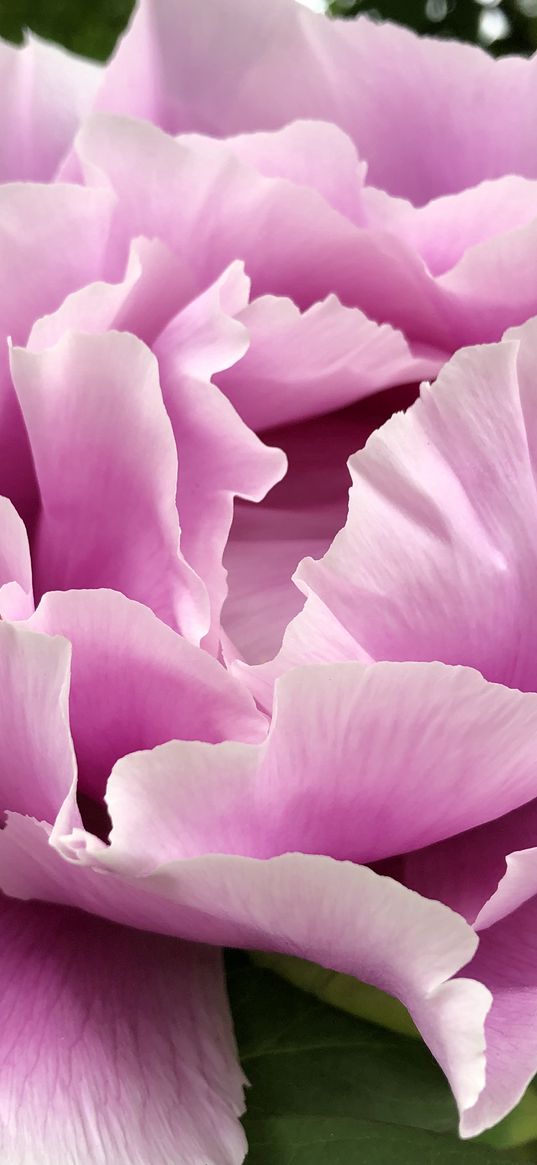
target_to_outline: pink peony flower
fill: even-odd
[[[537,700],[531,632],[535,503],[532,360],[537,346],[535,323],[496,339],[537,312],[533,61],[494,61],[467,46],[422,41],[395,27],[331,22],[283,0],[255,10],[244,0],[229,4],[143,0],[118,52],[103,72],[36,41],[0,52],[1,87],[9,96],[0,159],[1,328],[6,338],[0,381],[0,664],[2,694],[0,902],[6,937],[0,968],[3,1072],[0,1155],[12,1164],[235,1165],[244,1159],[243,1094],[217,949],[224,944],[297,954],[375,984],[403,1001],[452,1084],[465,1136],[490,1126],[514,1105],[537,1067],[532,960]],[[457,353],[409,409],[366,438],[463,344],[489,342]],[[353,485],[347,517],[347,456]]]
[[[502,344],[459,351],[406,414],[395,414],[348,463],[352,481],[347,522],[321,560],[304,559],[294,578],[307,598],[302,611],[288,626],[280,652],[272,662],[244,671],[261,704],[270,706],[274,681],[288,670],[322,660],[337,668],[362,666],[370,683],[385,684],[394,667],[415,690],[415,712],[402,727],[403,695],[384,694],[384,753],[379,738],[372,747],[385,769],[372,792],[363,769],[353,811],[367,826],[367,860],[403,884],[449,906],[470,923],[481,939],[477,955],[464,972],[489,986],[493,1003],[486,1023],[487,1083],[475,1105],[462,1115],[461,1131],[468,1136],[491,1124],[517,1102],[537,1068],[534,1026],[537,1003],[533,971],[537,927],[536,768],[532,721],[536,697],[533,588],[537,535],[536,481],[537,321],[507,332]],[[482,712],[496,702],[493,731],[486,744],[481,736]],[[358,831],[348,805],[338,827]],[[385,762],[390,749],[397,757],[391,778]],[[338,835],[334,845],[353,845]],[[428,696],[419,695],[419,685],[428,686]],[[420,771],[433,787],[421,786]]]

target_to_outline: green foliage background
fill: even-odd
[[[21,39],[25,28],[29,28],[43,37],[61,43],[74,52],[103,61],[110,55],[118,37],[125,26],[133,7],[134,0],[0,0],[0,35],[6,39],[17,41]]]
[[[480,42],[480,26],[484,16],[491,13],[502,13],[507,20],[508,33],[491,44],[489,50],[499,56],[509,53],[531,54],[537,46],[537,3],[532,0],[481,0],[425,0],[331,0],[331,11],[336,15],[348,17],[367,12],[410,26],[419,32],[431,35],[454,37],[463,41]]]

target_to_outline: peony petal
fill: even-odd
[[[70,673],[70,646],[64,639],[44,637],[17,625],[0,622],[0,687],[3,693],[0,708],[2,751],[2,765],[0,775],[0,818],[6,809],[35,815],[52,823],[72,785],[76,768],[69,724],[68,702]]]
[[[114,236],[127,251],[128,240],[139,235],[158,238],[190,263],[202,289],[208,285],[236,258],[244,259],[255,297],[268,293],[291,298],[303,309],[335,292],[345,305],[357,306],[374,320],[388,321],[414,339],[425,336],[427,345],[449,351],[450,326],[444,301],[420,256],[388,232],[363,230],[330,206],[317,190],[293,183],[289,179],[265,177],[234,152],[233,143],[193,137],[174,140],[148,124],[102,115],[89,118],[78,137],[77,148],[86,182],[113,190],[120,201]],[[311,134],[315,131],[326,148],[325,126],[309,127],[304,144],[307,158],[311,153]],[[338,139],[331,163],[336,168],[341,162]]]
[[[46,186],[19,183],[0,187],[0,253],[9,277],[0,285],[0,340],[25,344],[32,324],[38,316],[57,307],[68,292],[102,275],[113,203],[109,192],[60,185]],[[34,517],[37,504],[37,491],[27,436],[10,379],[7,346],[0,348],[0,493],[10,498],[27,521]]]
[[[160,861],[195,857],[208,852],[226,852],[264,858],[285,852],[319,853],[365,863],[425,846],[510,811],[534,797],[537,765],[533,745],[537,715],[537,694],[516,692],[488,683],[475,671],[438,664],[377,664],[370,667],[355,663],[297,669],[280,680],[269,739],[262,747],[189,745],[178,741],[148,753],[119,761],[110,780],[106,799],[114,825],[111,842],[122,852],[147,847]],[[144,840],[121,830],[122,795],[127,787],[129,797],[145,806]],[[487,773],[487,798],[483,798],[483,772]]]
[[[304,310],[334,292],[345,306],[358,308],[371,319],[401,329],[411,343],[447,352],[469,342],[498,339],[510,321],[521,322],[536,312],[537,300],[531,276],[537,251],[534,182],[513,176],[480,184],[475,190],[417,209],[374,190],[357,191],[357,208],[350,218],[334,205],[348,209],[348,142],[321,122],[302,123],[293,129],[294,155],[288,164],[274,162],[287,155],[289,128],[261,137],[268,145],[245,149],[243,138],[223,141],[191,135],[175,140],[146,124],[102,115],[89,118],[76,142],[85,182],[114,190],[119,202],[112,255],[116,265],[126,253],[129,240],[139,235],[156,236],[191,266],[200,287],[206,287],[237,257],[244,259],[255,297],[267,294],[289,297]],[[330,158],[325,171],[333,176],[329,188],[322,184],[310,163],[316,138],[319,153]],[[298,183],[312,170],[313,187]],[[484,224],[497,221],[499,234]],[[497,203],[501,203],[502,215],[494,216]]]
[[[342,506],[338,501],[317,511],[312,508],[280,509],[271,506],[272,493],[265,505],[253,506],[237,504],[224,558],[228,581],[228,591],[222,614],[224,632],[229,641],[225,658],[232,656],[256,663],[271,659],[280,646],[285,628],[303,606],[303,597],[292,582],[292,575],[299,561],[307,553],[316,553],[320,556],[329,544],[333,533],[343,524],[345,493],[342,489]]]
[[[102,75],[102,67],[69,53],[64,49],[29,35],[23,46],[16,46],[0,41],[0,85],[3,96],[2,109],[2,136],[0,148],[0,181],[4,183],[15,180],[50,181],[62,160],[70,148],[79,125],[92,106]]]
[[[426,896],[442,901],[463,916],[479,931],[495,923],[537,893],[537,865],[534,846],[537,839],[537,802],[533,800],[497,819],[465,831],[434,845],[381,864],[381,869]]]
[[[32,572],[28,537],[24,524],[9,499],[0,497],[0,618],[11,620],[24,619],[31,615],[33,608]]]
[[[457,966],[465,964],[476,939],[460,918],[437,903],[430,903],[388,879],[381,878],[366,868],[317,856],[296,854],[261,862],[238,858],[212,858],[168,868],[148,879],[152,890],[165,895],[165,901],[177,900],[179,912],[186,908],[194,931],[202,928],[205,939],[301,956],[375,984],[404,1001],[426,1041],[447,1074],[460,1107],[464,1109],[482,1089],[484,1072],[483,1020],[489,1008],[489,994],[480,983],[466,979],[448,981]]]
[[[291,300],[267,296],[254,301],[244,308],[237,317],[248,330],[250,341],[248,350],[240,361],[216,377],[216,382],[229,398],[248,425],[258,431],[277,425],[286,424],[342,408],[382,389],[415,381],[436,374],[443,360],[442,355],[411,349],[401,333],[386,325],[379,326],[358,310],[345,308],[334,295],[301,313]]]
[[[135,844],[127,860],[119,863],[124,875],[107,873],[105,868],[115,861],[114,847],[99,850],[100,866],[94,870],[69,864],[47,844],[44,829],[29,820],[12,816],[0,837],[0,883],[7,892],[76,903],[120,921],[200,941],[283,952],[304,957],[372,983],[403,1000],[448,1077],[462,1112],[474,1104],[484,1085],[484,1020],[491,1002],[487,989],[474,980],[450,978],[472,957],[478,938],[462,919],[439,903],[431,902],[367,868],[319,856],[290,854],[263,862],[239,857],[213,856],[161,866],[145,877],[128,875],[140,865],[135,848],[152,844],[142,820],[146,806],[130,796],[125,788],[121,811]],[[160,842],[152,836],[156,851]]]
[[[246,427],[227,400],[210,381],[213,373],[240,359],[249,340],[244,326],[233,318],[248,301],[249,283],[240,264],[234,264],[209,290],[185,306],[191,286],[188,274],[158,240],[139,239],[132,245],[128,272],[120,284],[95,283],[68,297],[57,312],[36,322],[28,346],[35,352],[59,342],[70,326],[98,333],[114,327],[138,333],[155,346],[165,406],[173,428],[179,456],[177,503],[181,524],[181,551],[208,588],[211,605],[211,628],[203,647],[218,651],[219,615],[226,592],[226,579],[221,560],[232,520],[234,495],[259,500],[284,472],[285,459],[279,451],[267,449]]]
[[[70,292],[103,276],[107,261],[108,241],[114,200],[107,191],[60,184],[46,185],[15,183],[0,187],[0,244],[3,261],[10,273],[9,282],[4,281],[0,289],[0,324],[2,331],[17,343],[25,342],[33,322],[40,316],[57,308]]]
[[[97,102],[98,108],[145,118],[174,133],[191,130],[217,136],[275,127],[302,116],[323,116],[333,121],[331,107],[327,108],[323,85],[316,109],[308,109],[308,99],[313,104],[318,83],[318,69],[311,75],[303,64],[312,65],[306,44],[302,42],[303,30],[310,28],[308,14],[285,0],[278,0],[256,12],[243,0],[224,10],[218,3],[210,3],[202,16],[191,0],[174,9],[159,0],[145,0],[139,4],[131,24],[107,68]],[[274,74],[266,76],[271,65],[285,76],[285,95],[274,92]],[[291,64],[299,70],[296,80]]]
[[[535,689],[535,609],[533,591],[537,546],[535,535],[537,512],[534,473],[535,382],[528,370],[523,386],[519,361],[530,367],[537,342],[537,323],[531,320],[516,338],[497,346],[459,352],[442,371],[433,389],[424,386],[421,399],[405,415],[394,416],[349,463],[353,479],[347,524],[321,562],[303,561],[295,577],[302,590],[314,596],[287,631],[279,659],[252,675],[252,687],[267,700],[267,686],[279,671],[311,657],[309,643],[314,643],[314,657],[338,658],[343,634],[348,648],[354,639],[356,658],[435,659],[477,667],[490,680],[525,689]]]
[[[101,108],[146,117],[174,133],[192,130],[228,138],[220,152],[232,151],[257,172],[272,177],[272,200],[279,199],[280,213],[265,226],[266,215],[250,187],[248,206],[263,218],[253,238],[244,237],[225,258],[244,257],[256,290],[288,295],[305,307],[331,291],[372,318],[402,328],[409,337],[452,352],[464,344],[496,340],[511,322],[521,323],[537,311],[533,274],[537,252],[534,181],[537,177],[532,121],[536,63],[517,60],[493,61],[478,48],[417,37],[408,30],[367,20],[333,21],[296,7],[294,0],[280,0],[259,23],[240,0],[224,16],[215,0],[201,22],[191,1],[172,13],[162,0],[144,0],[111,68],[98,102]],[[299,276],[303,248],[309,249],[332,276],[324,291],[315,265]],[[282,177],[302,186],[302,221],[292,225],[296,196],[281,186]],[[228,174],[221,186],[224,206],[245,205]],[[254,252],[261,236],[271,238],[271,254],[264,253],[266,271],[257,273]],[[275,242],[292,258],[293,286],[285,285]],[[352,224],[369,230],[342,233],[342,222],[326,215],[327,203]],[[316,238],[298,247],[308,219],[316,214]],[[464,119],[453,115],[452,92],[472,113]],[[218,143],[204,142],[205,158],[218,154]],[[319,246],[326,231],[332,235],[332,251]],[[365,166],[376,189],[362,189]],[[311,198],[312,191],[322,192],[324,207]],[[140,76],[147,75],[147,91],[141,92]],[[306,301],[308,287],[317,293]]]
[[[28,625],[50,636],[63,635],[72,642],[73,652],[70,716],[79,767],[79,790],[96,801],[102,797],[109,773],[118,757],[140,748],[150,748],[169,739],[220,741],[226,739],[260,740],[266,726],[245,689],[208,655],[191,645],[158,620],[148,609],[113,591],[47,593]]]
[[[537,306],[533,276],[537,252],[537,217],[528,223],[523,221],[519,227],[468,250],[453,269],[441,276],[437,282],[437,289],[444,297],[452,323],[453,346],[499,339],[509,324],[521,324],[536,314]]]
[[[457,193],[436,198],[425,205],[416,207],[408,201],[392,198],[383,191],[371,188],[364,193],[368,224],[372,228],[392,230],[423,257],[430,272],[436,276],[441,276],[455,267],[472,248],[481,247],[480,254],[487,254],[483,244],[490,243],[495,247],[497,238],[531,223],[536,219],[537,182],[510,174],[484,182]],[[483,297],[489,296],[489,288],[484,285],[480,290]],[[465,260],[465,266],[472,264],[473,260]],[[507,301],[504,295],[503,302],[507,309]]]
[[[480,181],[511,173],[537,177],[534,131],[535,62],[513,57],[495,62],[480,48],[443,40],[423,38],[397,25],[361,19],[333,21],[309,11],[292,0],[277,0],[255,12],[248,0],[236,0],[224,7],[216,0],[207,0],[202,17],[195,0],[186,0],[179,6],[171,6],[164,0],[142,0],[131,25],[107,71],[98,101],[101,108],[150,119],[174,134],[191,130],[218,136],[276,128],[299,118],[320,118],[336,123],[349,134],[368,163],[371,183],[421,204],[433,198],[474,186]]]
[[[247,1145],[238,1118],[243,1107],[242,1078],[236,1055],[219,954],[204,948],[124,928],[65,908],[1,899],[0,914],[3,940],[0,1056],[3,1084],[0,1106],[0,1155],[12,1165],[74,1163],[82,1165],[241,1165]]]
[[[346,462],[351,451],[364,443],[372,431],[390,415],[397,403],[415,397],[415,390],[379,393],[352,407],[294,425],[281,426],[264,434],[270,444],[282,447],[288,459],[288,469],[284,478],[262,504],[250,505],[237,502],[224,560],[228,573],[228,593],[222,617],[225,630],[236,648],[251,663],[271,659],[280,646],[286,625],[304,604],[303,596],[292,582],[293,571],[307,553],[319,557],[327,550],[334,535],[344,524],[347,512],[349,483]]]
[[[67,296],[55,311],[37,320],[32,329],[27,346],[37,352],[58,344],[68,330],[98,333],[113,330],[132,332],[150,346],[162,329],[179,309],[190,300],[193,290],[192,276],[178,258],[156,239],[137,238],[132,242],[126,272],[117,284],[102,281],[89,284]]]
[[[112,586],[151,606],[163,618],[198,643],[207,628],[207,598],[203,585],[179,553],[179,524],[175,502],[177,458],[171,427],[162,401],[156,362],[148,349],[131,335],[111,333],[104,335],[69,334],[54,348],[39,354],[20,349],[12,353],[12,374],[30,439],[43,506],[34,547],[34,576],[37,593],[58,588]],[[52,446],[49,436],[52,430],[56,436]]]
[[[472,1136],[495,1124],[517,1104],[537,1070],[537,1040],[535,1035],[537,1019],[537,986],[535,980],[536,952],[537,898],[533,899],[481,934],[479,952],[467,970],[484,982],[492,992],[493,1002],[486,1024],[487,1056],[487,1080],[486,1087],[476,1104],[462,1116],[461,1131],[463,1136]]]
[[[285,178],[297,185],[317,190],[327,204],[358,226],[368,226],[368,218],[363,189],[367,169],[367,165],[359,160],[355,148],[349,138],[331,122],[295,121],[281,129],[279,133],[251,133],[228,139],[226,143],[235,155],[268,178]]]
[[[181,547],[186,559],[206,584],[211,602],[211,631],[204,641],[204,647],[217,652],[220,638],[220,612],[227,592],[226,577],[222,559],[233,517],[233,503],[236,496],[258,502],[285,473],[286,458],[279,449],[268,448],[249,429],[226,398],[211,381],[212,375],[240,359],[248,342],[246,329],[233,318],[238,306],[247,302],[250,285],[238,263],[227,270],[217,283],[178,314],[157,340],[154,351],[158,359],[164,400],[174,433],[179,456],[177,501],[182,528]]]

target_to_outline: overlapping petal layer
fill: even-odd
[[[258,502],[285,472],[286,460],[280,450],[267,448],[248,427],[212,380],[216,373],[241,359],[250,342],[248,330],[238,317],[249,299],[249,283],[240,263],[233,264],[209,290],[189,300],[193,283],[187,271],[158,240],[139,239],[133,243],[126,275],[120,283],[93,283],[67,297],[58,310],[36,322],[29,339],[30,350],[44,355],[31,363],[38,368],[51,363],[44,350],[61,343],[65,332],[73,328],[99,334],[115,328],[140,334],[157,355],[160,389],[153,387],[154,426],[160,413],[160,441],[153,439],[153,454],[158,473],[141,457],[131,468],[132,483],[144,489],[157,505],[159,488],[164,486],[164,445],[169,446],[170,426],[177,447],[178,471],[175,492],[181,527],[180,551],[208,592],[186,571],[186,582],[199,609],[176,620],[196,642],[203,637],[205,648],[217,652],[220,633],[219,618],[227,587],[222,558],[232,520],[235,495]],[[125,401],[140,441],[148,440],[144,409],[150,404],[140,378],[141,398],[138,423],[130,406],[131,390],[125,383],[115,393]],[[98,451],[101,461],[116,477],[115,431],[102,419],[111,439],[105,450],[101,441]],[[83,344],[97,353],[108,341],[79,340],[75,354],[81,360]],[[157,597],[133,578],[138,593],[160,613]],[[64,418],[66,438],[74,456],[71,426],[79,414]],[[28,418],[28,427],[39,458],[39,433]],[[134,569],[118,545],[118,553],[130,578]],[[63,483],[52,474],[52,486],[63,496]],[[103,376],[101,388],[113,406],[113,398]],[[127,493],[116,485],[120,507],[126,502]],[[169,474],[165,492],[170,499],[173,485]],[[100,513],[99,498],[92,499],[96,516]],[[89,416],[86,428],[89,441],[93,420]],[[83,585],[87,569],[83,565],[79,585]],[[140,540],[139,552],[145,558],[145,548]],[[163,422],[161,394],[167,419]],[[54,585],[56,580],[47,576],[47,585]],[[15,368],[15,387],[20,382]],[[61,542],[66,530],[59,530]],[[113,341],[120,352],[119,339]]]
[[[203,941],[298,954],[357,976],[395,994],[404,1001],[447,1074],[462,1111],[474,1104],[484,1085],[484,1052],[483,1023],[491,1002],[487,989],[473,979],[450,979],[472,956],[477,940],[470,927],[456,914],[361,866],[314,855],[290,854],[264,861],[240,857],[217,855],[159,865],[159,853],[152,855],[153,873],[137,874],[134,853],[116,862],[115,852],[91,845],[86,859],[102,865],[94,870],[82,863],[65,876],[65,860],[48,843],[44,827],[12,814],[0,838],[0,887],[21,898],[43,897],[53,901],[74,904],[124,923]],[[126,790],[121,815],[137,833],[142,823],[143,805],[140,799],[130,801]],[[110,862],[117,867],[113,873],[106,870]]]
[[[323,123],[305,122],[268,134],[217,140],[189,134],[174,140],[148,124],[101,114],[87,120],[76,142],[81,179],[92,185],[111,187],[119,200],[115,256],[125,255],[128,240],[140,234],[159,237],[177,254],[187,258],[201,287],[208,285],[234,258],[244,259],[256,295],[290,296],[303,310],[334,292],[347,307],[357,307],[377,323],[390,323],[413,343],[448,353],[465,343],[498,339],[509,324],[522,322],[536,311],[537,301],[530,273],[537,248],[535,181],[521,176],[479,182],[475,190],[418,208],[363,185],[363,168],[356,153],[353,167],[349,166],[350,141]],[[325,157],[331,181],[321,180],[312,142]],[[494,215],[495,205],[502,205],[502,215]]]
[[[380,740],[385,704],[373,681],[383,686],[383,676],[354,664],[289,676],[283,683],[281,707],[267,745],[170,743],[151,751],[133,752],[115,765],[107,794],[114,825],[110,848],[71,821],[71,836],[50,834],[50,827],[10,812],[0,839],[0,886],[6,893],[23,898],[38,897],[94,911],[117,922],[190,939],[294,952],[359,976],[397,995],[406,1003],[451,1080],[462,1111],[474,1104],[483,1086],[483,1020],[489,1005],[489,994],[476,982],[450,979],[472,956],[477,938],[461,917],[361,865],[333,860],[346,850],[359,858],[360,821],[376,811],[379,824],[387,815],[374,768],[386,751]],[[144,676],[144,692],[157,690],[156,675],[118,659],[105,631],[107,659],[94,631],[92,661],[98,670],[102,704],[96,702],[97,683],[88,649],[73,622],[77,610],[83,633],[88,607],[135,608],[147,621],[156,619],[120,596],[58,595],[44,600],[32,623],[34,631],[10,629],[13,636],[47,644],[66,643],[35,632],[63,630],[73,642],[72,725],[81,768],[81,789],[89,791],[84,761],[90,734],[104,741],[113,735],[116,754],[137,744],[121,738],[121,684],[130,713],[128,729],[144,715],[155,725],[158,713],[150,705],[134,707],[133,675]],[[472,701],[476,721],[481,716],[491,752],[500,737],[490,738],[491,722],[501,724],[497,703],[503,691],[489,689],[482,679],[467,673],[478,694]],[[341,757],[340,787],[330,816],[321,792],[336,744],[346,743],[349,757],[363,749],[363,762],[358,768]],[[408,734],[406,704],[412,702],[406,667],[384,665],[400,692],[393,730]],[[183,682],[194,684],[194,654],[235,700],[232,682],[214,660],[186,644],[189,667]],[[465,707],[470,692],[464,684],[451,698]],[[524,774],[521,760],[513,796],[523,796]],[[453,777],[462,754],[461,743],[453,738]],[[207,687],[200,689],[199,719],[207,715]],[[524,706],[532,697],[518,696],[520,729],[524,736]],[[420,710],[428,667],[422,664],[423,683],[414,694]],[[459,673],[446,670],[446,699],[452,678],[458,683]],[[191,715],[186,730],[207,733],[206,725],[195,726]],[[283,848],[300,849],[304,852],[278,856]],[[115,611],[119,639],[126,640]],[[134,641],[139,652],[141,639],[139,627]],[[390,846],[388,819],[384,847]],[[176,732],[186,734],[179,718]],[[169,628],[161,631],[180,642]],[[363,779],[369,769],[369,793]],[[287,817],[289,834],[281,833]]]
[[[509,172],[537,178],[537,161],[533,128],[536,61],[511,58],[494,63],[480,48],[417,37],[405,29],[389,24],[376,24],[364,18],[353,21],[329,21],[287,0],[277,0],[255,14],[248,0],[238,0],[224,8],[217,0],[208,3],[201,21],[195,0],[171,8],[164,0],[142,0],[131,27],[109,67],[98,100],[99,107],[148,119],[173,133],[193,131],[219,136],[277,128],[299,118],[325,119],[345,129],[368,163],[371,183],[420,204],[445,193],[454,192]]]
[[[529,690],[537,688],[533,588],[537,551],[537,497],[535,485],[535,428],[537,385],[530,367],[537,342],[537,326],[533,320],[500,345],[459,352],[443,370],[433,387],[422,387],[421,398],[405,415],[395,415],[350,462],[352,481],[347,522],[320,563],[305,559],[295,578],[308,597],[304,609],[288,629],[278,660],[252,673],[259,694],[276,673],[295,663],[329,658],[435,659],[477,667],[488,679]]]
[[[206,653],[197,649],[159,620],[150,610],[117,592],[103,590],[48,593],[26,626],[43,633],[38,642],[49,643],[48,636],[63,636],[72,644],[73,656],[69,710],[79,769],[79,790],[99,803],[104,793],[108,777],[117,758],[141,748],[150,748],[169,739],[220,741],[225,739],[258,740],[265,734],[264,718],[260,716],[246,690]]]
[[[29,437],[40,493],[41,507],[33,550],[34,580],[37,594],[60,587],[113,587],[144,603],[196,643],[207,632],[207,597],[202,582],[187,565],[179,548],[180,532],[176,505],[177,457],[172,428],[163,403],[156,361],[147,348],[132,336],[113,332],[102,335],[67,334],[55,347],[39,354],[20,348],[12,352],[12,374]]]

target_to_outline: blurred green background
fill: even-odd
[[[116,41],[127,22],[135,0],[0,0],[0,35],[7,40],[20,41],[25,28],[29,28],[43,37],[60,43],[77,53],[101,60],[106,59],[112,51]]]
[[[350,17],[365,12],[411,26],[419,31],[441,36],[449,36],[484,44],[497,55],[515,52],[529,54],[537,47],[537,0],[331,0],[331,11],[340,16]],[[133,0],[0,0],[0,36],[19,41],[26,26],[42,36],[59,42],[76,52],[98,59],[107,59],[133,8]]]

